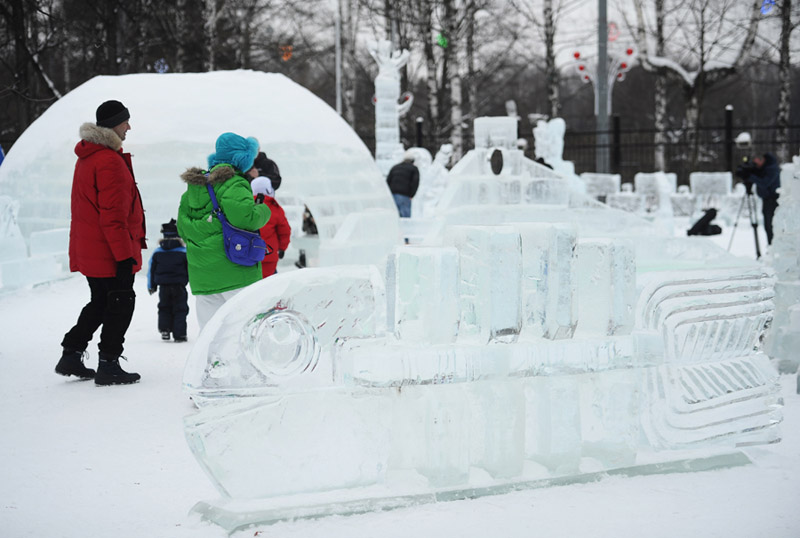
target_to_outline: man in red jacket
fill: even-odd
[[[87,278],[90,290],[90,301],[82,310],[75,325],[62,340],[63,354],[55,369],[57,374],[95,380],[96,385],[130,384],[140,380],[139,374],[124,372],[119,363],[125,335],[133,315],[135,300],[133,288],[134,275],[142,266],[141,249],[146,248],[144,213],[141,198],[134,178],[130,155],[122,152],[122,142],[130,129],[128,109],[121,102],[112,100],[101,103],[96,112],[96,124],[84,123],[80,129],[81,139],[74,149],[78,159],[75,168],[71,198],[71,219],[69,253],[70,271],[79,272]],[[88,368],[83,363],[89,341],[101,324],[98,371]]]

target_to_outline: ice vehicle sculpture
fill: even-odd
[[[526,159],[513,145],[515,124],[496,117],[475,123],[476,145],[456,166],[437,209],[437,221],[420,245],[396,246],[383,266],[356,265],[306,269],[269,278],[225,304],[202,332],[187,363],[183,385],[200,409],[184,421],[190,449],[219,490],[221,498],[196,504],[194,511],[230,530],[255,522],[334,513],[348,513],[503,492],[623,470],[628,473],[710,468],[749,462],[739,447],[778,441],[781,415],[776,372],[757,346],[773,309],[773,275],[757,263],[736,258],[704,239],[662,237],[647,222],[572,192],[557,174]]]

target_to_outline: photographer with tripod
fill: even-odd
[[[736,175],[743,180],[748,196],[752,195],[752,185],[756,184],[756,193],[762,200],[762,212],[768,244],[772,243],[773,233],[772,222],[775,210],[778,206],[778,199],[779,195],[777,191],[780,187],[780,166],[775,156],[771,153],[767,152],[750,160],[745,156],[743,163],[737,167]]]

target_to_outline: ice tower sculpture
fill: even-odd
[[[435,214],[437,222],[421,245],[397,245],[383,266],[355,265],[310,269],[275,275],[225,303],[204,329],[188,357],[183,386],[200,409],[184,421],[190,448],[219,491],[220,499],[198,502],[193,511],[231,531],[258,521],[383,509],[539,487],[613,472],[638,473],[707,469],[750,462],[740,447],[778,441],[781,405],[777,375],[758,343],[773,314],[773,275],[754,261],[738,258],[702,238],[657,238],[651,223],[572,191],[566,178],[526,158],[514,145],[515,119],[482,117],[475,121],[475,146],[453,169]]]
[[[404,150],[400,140],[399,118],[408,112],[413,102],[413,95],[409,92],[403,93],[401,103],[399,70],[406,64],[410,56],[408,50],[398,51],[393,51],[391,42],[386,40],[371,43],[368,50],[378,64],[379,71],[375,81],[375,134],[376,140],[375,161],[385,177],[392,166],[401,160]]]

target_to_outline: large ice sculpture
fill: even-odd
[[[276,196],[289,217],[294,237],[282,264],[293,265],[300,247],[306,251],[308,265],[339,263],[347,260],[377,263],[385,256],[397,240],[397,213],[388,188],[369,150],[352,129],[329,105],[284,75],[242,70],[196,74],[138,74],[94,77],[57,101],[19,137],[0,168],[0,195],[10,196],[19,206],[17,222],[26,241],[30,244],[32,232],[68,228],[72,176],[76,158],[73,150],[81,123],[93,120],[97,105],[113,96],[130,108],[132,128],[123,147],[133,154],[134,170],[146,211],[149,235],[152,244],[161,223],[175,216],[185,184],[177,178],[189,166],[204,166],[218,135],[227,130],[258,138],[262,150],[278,163],[284,180]],[[363,219],[373,225],[373,250],[354,248],[344,235],[336,237],[346,221]],[[311,236],[302,232],[302,214],[307,205],[314,217],[320,234]],[[165,95],[182,96],[178,99],[164,99]],[[67,249],[66,240],[59,252]],[[220,96],[226,96],[221,107]]]
[[[798,352],[800,348],[800,284],[800,157],[794,157],[793,162],[784,166],[781,175],[780,204],[773,219],[774,235],[773,241],[769,248],[769,253],[776,276],[775,318],[765,340],[765,348],[771,358],[777,359],[781,372],[796,372],[800,363]]]
[[[376,162],[383,175],[387,175],[391,167],[402,159],[404,149],[400,139],[399,118],[408,112],[413,102],[413,95],[408,92],[404,93],[401,102],[399,70],[407,63],[410,57],[409,50],[393,51],[391,41],[381,40],[370,44],[368,50],[379,66],[379,70],[375,80],[375,138],[376,142],[375,157]]]
[[[773,309],[773,274],[753,261],[734,257],[704,238],[657,238],[653,224],[570,191],[568,180],[528,159],[504,141],[509,127],[499,118],[476,125],[476,146],[453,169],[429,235],[422,245],[397,246],[382,267],[361,265],[301,270],[263,280],[226,303],[204,329],[188,359],[183,384],[200,409],[184,423],[191,450],[219,489],[221,498],[198,503],[193,510],[231,530],[256,521],[380,509],[503,492],[621,470],[628,473],[709,468],[749,462],[738,446],[779,441],[780,405],[776,372],[758,346]]]

